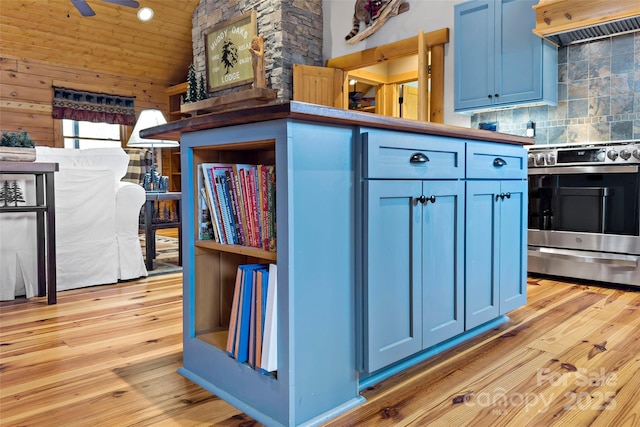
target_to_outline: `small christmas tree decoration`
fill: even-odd
[[[201,74],[198,89],[198,100],[203,100],[208,99],[208,95],[206,81],[203,74],[202,76]]]
[[[193,62],[189,67],[188,72],[188,76],[187,81],[188,85],[188,89],[184,99],[184,103],[196,102],[198,99],[198,83]]]
[[[12,132],[2,131],[0,139],[0,161],[34,161],[36,157],[35,148],[35,143],[26,131]]]

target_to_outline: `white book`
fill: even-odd
[[[277,350],[277,299],[277,264],[269,264],[269,275],[267,295],[265,321],[263,342],[262,357],[260,367],[267,372],[272,372],[277,370],[277,361],[278,357]]]

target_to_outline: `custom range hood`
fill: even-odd
[[[538,5],[532,6],[536,13],[536,26],[533,32],[537,35],[557,45],[562,46],[629,32],[640,30],[640,0],[540,0]]]

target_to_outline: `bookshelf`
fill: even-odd
[[[165,148],[161,149],[162,165],[162,174],[169,177],[169,191],[180,192],[181,188],[180,147],[173,148]],[[187,114],[183,114],[180,110],[182,98],[186,93],[188,89],[188,83],[185,82],[169,87],[166,92],[169,100],[169,112],[167,118],[167,122],[173,122],[190,116]]]
[[[353,301],[354,289],[354,222],[352,218],[353,176],[351,169],[353,145],[352,131],[348,128],[335,128],[292,120],[274,120],[187,132],[181,135],[182,172],[183,204],[184,268],[183,272],[185,325],[184,336],[184,365],[179,372],[266,425],[298,425],[325,415],[331,417],[360,403],[354,366],[356,355],[354,343],[355,317]],[[202,204],[198,165],[210,163],[276,165],[276,252],[248,246],[199,239]],[[278,267],[278,341],[278,370],[267,375],[231,357],[225,352],[238,264],[275,263]]]

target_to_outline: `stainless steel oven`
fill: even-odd
[[[622,141],[616,142],[530,147],[528,157],[529,212],[528,217],[528,271],[535,273],[621,284],[640,286],[640,141]]]

